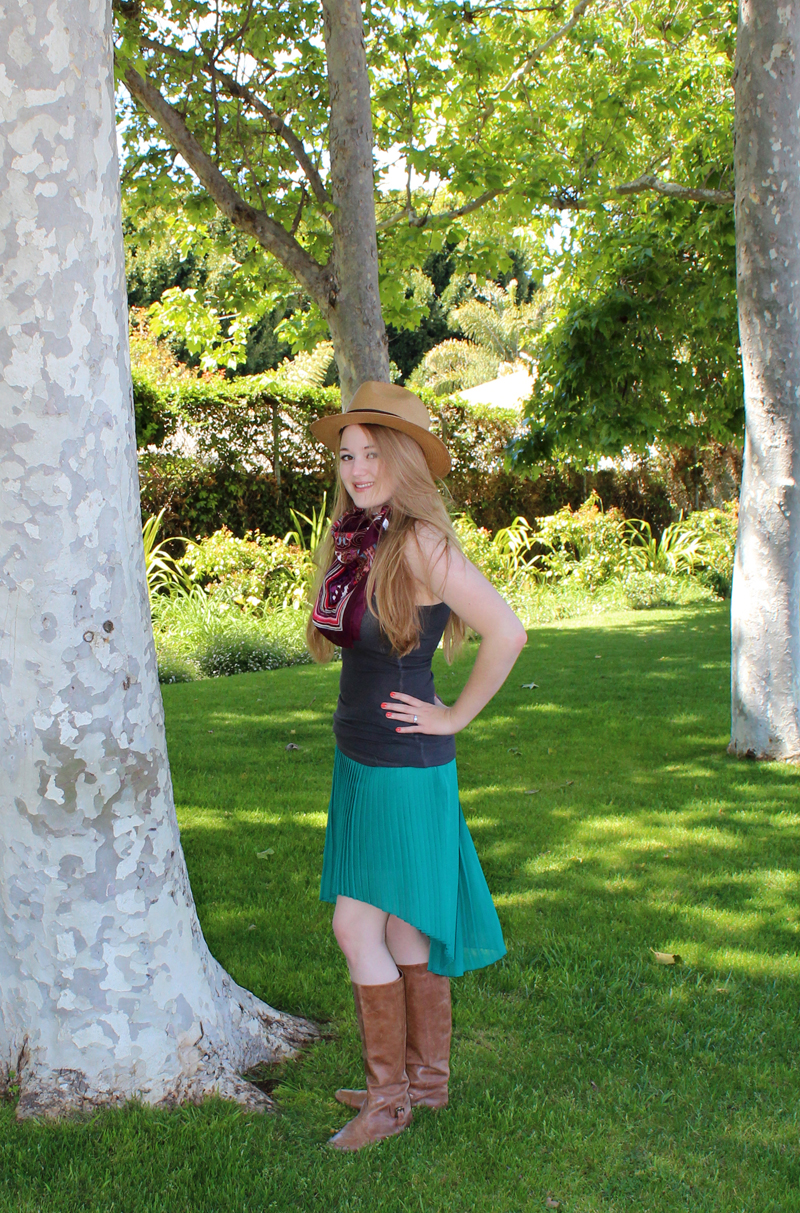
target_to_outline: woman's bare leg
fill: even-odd
[[[345,956],[352,981],[358,985],[383,985],[397,980],[399,975],[397,967],[386,943],[386,926],[389,915],[374,906],[340,895],[337,899],[333,919],[333,930],[338,943]]]
[[[429,959],[430,943],[429,937],[411,925],[393,915],[389,915],[385,930],[386,945],[396,965],[427,964]]]

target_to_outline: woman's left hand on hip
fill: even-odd
[[[437,699],[433,704],[399,692],[393,692],[389,695],[392,702],[381,703],[381,707],[386,713],[387,719],[399,721],[396,731],[400,733],[420,733],[438,735],[448,735],[456,732],[452,718],[451,709]]]

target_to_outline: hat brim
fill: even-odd
[[[334,452],[338,450],[338,438],[342,430],[350,425],[379,425],[406,433],[414,439],[422,449],[432,475],[441,479],[448,475],[451,469],[451,459],[446,447],[438,437],[422,427],[391,414],[373,410],[353,410],[346,413],[324,416],[311,423],[310,429],[314,436]]]

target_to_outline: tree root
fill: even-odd
[[[201,1023],[195,1033],[184,1033],[156,1075],[136,1074],[142,1063],[114,1064],[111,1058],[99,1074],[91,1075],[79,1069],[55,1068],[29,1054],[27,1040],[20,1049],[16,1066],[0,1065],[0,1093],[12,1098],[19,1092],[16,1114],[18,1120],[88,1115],[97,1110],[119,1107],[133,1100],[158,1108],[173,1108],[185,1103],[197,1104],[214,1097],[230,1101],[251,1112],[274,1111],[274,1101],[242,1075],[258,1065],[275,1065],[297,1056],[299,1050],[320,1038],[320,1030],[308,1020],[276,1011],[237,984],[219,968],[219,1021],[206,1031]]]

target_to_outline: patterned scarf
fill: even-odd
[[[383,506],[376,514],[358,508],[333,523],[334,559],[324,578],[311,616],[316,628],[336,645],[350,649],[360,634],[361,623],[366,607],[366,584],[378,542],[389,524],[390,506]]]

